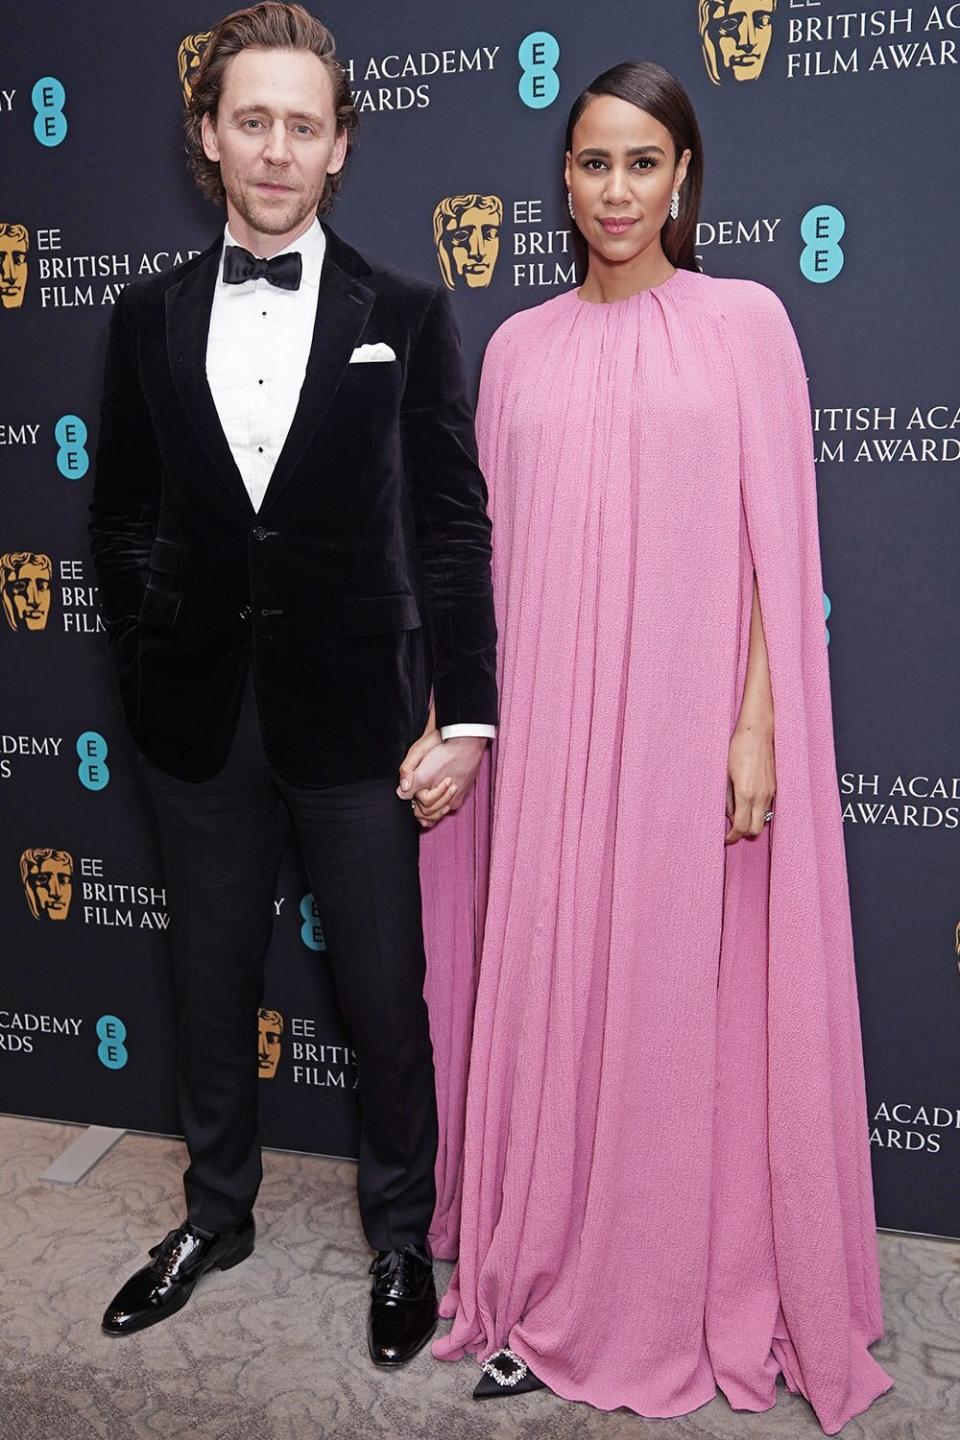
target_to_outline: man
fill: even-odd
[[[91,534],[103,608],[128,719],[155,805],[171,906],[178,1013],[180,1112],[191,1162],[185,1177],[187,1216],[108,1306],[103,1326],[116,1334],[138,1330],[180,1309],[205,1271],[237,1265],[254,1247],[253,1203],[261,1175],[254,1045],[281,844],[291,822],[319,907],[341,1004],[356,1041],[361,1112],[359,1202],[365,1233],[376,1253],[368,1340],[375,1363],[401,1364],[432,1335],[438,1311],[426,1235],[434,1203],[436,1108],[423,976],[416,819],[426,825],[463,801],[496,721],[495,636],[489,573],[489,529],[456,336],[444,291],[365,259],[316,221],[336,191],[357,121],[329,31],[299,6],[268,0],[215,26],[194,80],[186,122],[188,155],[203,190],[226,201],[227,233],[198,258],[122,292],[107,357]],[[397,768],[426,724],[431,686],[442,740],[397,790]]]

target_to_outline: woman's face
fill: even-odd
[[[675,164],[675,147],[669,131],[645,111],[619,98],[603,95],[589,101],[574,129],[571,150],[566,157],[565,179],[573,201],[575,221],[590,248],[612,263],[628,262],[643,252],[653,241],[659,244],[659,233],[667,219],[672,191],[682,184],[691,155],[687,149]]]

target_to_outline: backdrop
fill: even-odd
[[[860,9],[840,0],[621,0],[453,6],[443,0],[333,0],[318,11],[336,32],[362,115],[361,137],[332,222],[352,244],[451,288],[474,382],[487,338],[504,317],[576,283],[561,184],[563,122],[574,96],[596,73],[625,58],[654,58],[678,74],[693,96],[704,134],[707,179],[698,249],[706,272],[759,279],[785,300],[806,356],[814,414],[838,758],[852,890],[879,1221],[886,1227],[960,1234],[960,1091],[957,1079],[960,778],[956,758],[960,424],[954,249],[960,202],[952,186],[960,4]],[[223,220],[191,187],[179,136],[183,92],[218,9],[203,0],[103,0],[94,7],[33,0],[0,62],[0,342],[3,356],[0,412],[3,717],[0,721],[2,984],[0,991],[0,1108],[8,1112],[166,1132],[178,1130],[172,1083],[173,1020],[164,950],[168,922],[163,881],[98,622],[85,530],[105,334],[121,287],[203,249]],[[332,996],[321,927],[295,856],[288,857],[278,889],[259,1056],[265,1143],[338,1155],[355,1155],[354,1063]]]

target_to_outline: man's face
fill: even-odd
[[[260,1078],[273,1079],[276,1073],[280,1058],[283,1021],[278,1011],[260,1010],[258,1017],[259,1036],[258,1049],[258,1072]]]
[[[16,238],[7,233],[0,236],[0,303],[4,309],[18,308],[22,305],[27,278],[27,255],[28,243],[25,237]]]
[[[44,630],[49,615],[51,596],[50,572],[47,567],[31,562],[24,562],[12,575],[8,575],[4,584],[4,605],[14,629],[23,624],[28,631]]]
[[[312,53],[300,50],[246,49],[227,64],[216,122],[207,114],[203,120],[203,143],[207,158],[219,162],[231,229],[238,241],[275,251],[305,230],[316,212],[328,176],[341,170],[346,154],[346,134],[337,132],[332,83],[322,62]],[[262,247],[267,238],[280,243]]]
[[[52,921],[61,921],[67,918],[72,897],[72,869],[64,860],[51,857],[40,862],[37,868],[27,878],[35,899],[37,912]]]
[[[761,72],[769,50],[772,33],[772,22],[775,0],[728,0],[721,14],[713,21],[710,27],[717,53],[720,70],[729,74],[736,81],[754,80]]]
[[[499,225],[494,212],[474,206],[462,212],[458,223],[450,218],[443,238],[451,258],[454,276],[472,289],[489,285],[499,254]]]

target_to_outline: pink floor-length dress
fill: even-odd
[[[433,1347],[441,1359],[486,1355],[508,1343],[559,1396],[666,1418],[694,1410],[721,1389],[734,1407],[760,1412],[774,1404],[777,1374],[808,1398],[829,1435],[892,1384],[866,1348],[882,1334],[863,1076],[839,800],[835,774],[807,386],[795,337],[779,300],[760,285],[679,271],[663,284],[611,305],[587,304],[573,290],[509,319],[490,341],[477,414],[481,460],[491,488],[502,699],[499,739],[474,801],[425,839],[422,863],[430,1001],[444,1138],[434,1244],[440,1254],[460,1257],[443,1309],[454,1325]],[[755,568],[771,668],[778,784],[775,820],[759,840],[724,848],[727,753],[744,681]]]

